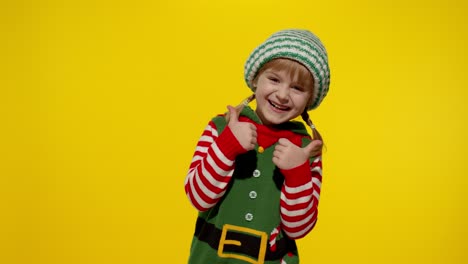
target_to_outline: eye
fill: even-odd
[[[292,86],[292,89],[299,91],[304,91],[304,88],[300,86]]]
[[[275,77],[271,76],[272,77],[268,77],[269,80],[275,83],[279,83],[279,79]]]

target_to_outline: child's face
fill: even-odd
[[[312,79],[310,76],[310,80],[298,80],[297,73],[296,76],[291,76],[287,70],[283,69],[268,68],[260,74],[254,83],[256,86],[255,96],[256,94],[257,107],[256,112],[264,125],[275,125],[283,123],[295,118],[303,112],[308,104],[312,94]]]

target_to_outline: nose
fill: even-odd
[[[283,85],[279,87],[276,93],[276,97],[283,103],[283,102],[287,102],[289,98],[289,87]]]

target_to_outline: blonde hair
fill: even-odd
[[[309,101],[301,116],[305,123],[311,128],[312,134],[312,139],[317,139],[323,142],[322,138],[320,134],[311,120],[307,111],[307,106],[311,103],[313,95],[314,84],[314,80],[312,74],[308,71],[306,67],[299,63],[290,59],[278,58],[279,59],[274,59],[263,65],[251,83],[256,84],[258,78],[262,73],[268,69],[277,70],[286,70],[286,72],[292,80],[298,81],[301,86],[306,87],[310,87],[311,91],[311,98],[309,98]],[[243,108],[255,99],[255,94],[252,94],[235,107],[239,113]],[[229,122],[229,115],[226,115],[227,122]]]

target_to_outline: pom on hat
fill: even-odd
[[[314,79],[314,86],[313,97],[307,110],[311,110],[317,108],[328,93],[330,81],[330,72],[328,62],[328,56],[325,48],[318,37],[309,31],[305,30],[284,30],[276,33],[271,36],[263,43],[254,50],[249,57],[245,65],[244,76],[247,85],[254,91],[255,89],[252,83],[262,66],[273,59],[282,58],[290,59],[298,62],[305,66],[310,72]]]

